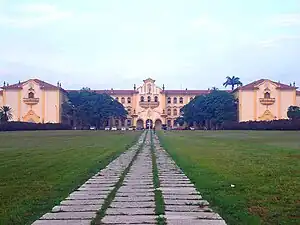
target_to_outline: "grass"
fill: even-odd
[[[160,187],[159,175],[158,174],[158,169],[156,161],[155,148],[153,141],[153,134],[151,131],[151,147],[152,161],[152,165],[153,181],[155,190],[154,191],[155,199],[155,203],[156,209],[155,207],[155,212],[157,216],[164,215],[165,213],[164,199],[163,198],[162,191],[156,189]],[[162,225],[166,224],[165,218],[163,217],[157,217],[156,219],[158,225]]]
[[[0,133],[0,224],[6,225],[25,224],[30,224],[57,204],[86,180],[98,171],[103,168],[116,157],[130,147],[140,134],[139,132],[129,132],[123,133],[119,132],[85,131],[40,131],[38,132],[14,132]]]
[[[164,147],[172,156],[177,163],[185,172],[205,198],[209,200],[215,210],[220,213],[229,225],[244,224],[254,225],[261,224],[272,225],[276,224],[285,225],[300,224],[300,132],[258,131],[188,131],[184,132],[159,132],[160,139]],[[230,187],[232,183],[236,186],[234,188]]]
[[[147,134],[146,134],[142,144],[140,146],[136,153],[129,164],[126,168],[122,173],[119,180],[116,184],[114,188],[109,194],[105,200],[104,203],[101,208],[97,213],[97,214],[96,218],[92,221],[91,225],[96,225],[101,224],[101,220],[105,217],[106,213],[107,210],[113,201],[117,193],[117,192],[123,184],[124,180],[130,169],[144,145],[144,144],[146,137]]]

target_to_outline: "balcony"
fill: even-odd
[[[142,102],[140,101],[139,103],[140,107],[145,108],[153,108],[151,109],[158,107],[159,106],[159,102],[152,101],[148,102]]]
[[[261,98],[259,99],[261,104],[266,105],[271,105],[275,103],[275,98]]]
[[[39,98],[23,98],[23,102],[28,105],[35,105],[39,103]]]

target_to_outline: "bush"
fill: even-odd
[[[52,123],[44,123],[46,124],[39,123],[35,123],[17,122],[8,122],[0,124],[0,131],[24,131],[43,130],[69,130],[73,128],[71,126],[66,124]]]
[[[272,121],[257,121],[237,122],[224,122],[222,128],[222,129],[227,130],[300,130],[300,120],[274,120]]]

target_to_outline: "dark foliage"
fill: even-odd
[[[300,120],[274,120],[272,121],[258,121],[238,122],[224,122],[222,126],[222,129],[227,130],[300,130]]]
[[[71,126],[64,124],[44,123],[46,124],[39,123],[35,123],[17,122],[7,122],[0,124],[0,131],[24,131],[43,130],[70,130],[71,128]]]

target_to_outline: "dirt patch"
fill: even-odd
[[[252,214],[257,215],[263,218],[267,217],[268,213],[268,209],[264,207],[260,206],[252,206],[248,208],[248,209],[251,215]]]

